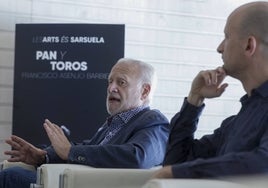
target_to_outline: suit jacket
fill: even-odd
[[[81,143],[72,145],[67,161],[64,161],[59,158],[51,146],[45,149],[48,153],[49,163],[71,163],[89,165],[89,166],[107,168],[150,168],[154,166],[161,165],[164,158],[169,131],[169,123],[167,119],[160,111],[147,108],[145,108],[130,120],[109,142],[104,145],[97,145],[104,139],[106,130],[101,128],[90,140],[85,140]]]

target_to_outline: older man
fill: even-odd
[[[88,165],[95,167],[118,168],[149,168],[161,164],[163,160],[166,148],[166,143],[169,131],[167,118],[157,110],[152,110],[149,106],[155,85],[155,73],[153,67],[143,62],[137,60],[122,58],[113,67],[109,75],[108,82],[106,105],[110,116],[93,137],[89,140],[84,140],[82,143],[76,144],[69,142],[61,129],[55,124],[46,119],[44,123],[44,127],[51,142],[51,146],[43,150],[35,147],[21,138],[12,135],[6,142],[15,150],[7,151],[4,153],[13,157],[9,161],[20,161],[37,166],[44,163],[71,163]],[[25,187],[29,188],[30,183],[35,182],[36,174],[20,168],[11,168],[0,172],[0,187],[11,188]]]

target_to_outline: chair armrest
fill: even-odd
[[[81,170],[75,169],[67,169],[61,174],[60,179],[60,188],[86,188],[90,187],[99,188],[141,188],[144,183],[152,176],[156,169],[122,169],[100,168],[82,169]]]
[[[37,180],[35,184],[31,184],[31,188],[58,188],[59,186],[59,177],[62,172],[66,169],[89,169],[93,167],[83,165],[73,164],[44,164],[37,168]]]
[[[249,187],[260,188],[267,188],[268,182],[268,174],[266,173],[262,173],[264,174],[247,175],[241,176],[230,177],[223,179],[225,180],[236,183],[245,185]]]
[[[246,186],[246,185],[233,182],[230,182],[222,180],[218,180],[200,179],[151,179],[153,180],[149,180],[146,184],[141,187],[144,188],[250,188],[250,186]],[[253,187],[256,188],[258,187]]]
[[[18,166],[29,170],[36,171],[36,170],[35,166],[31,165],[21,162],[8,162],[7,160],[3,160],[5,161],[1,162],[0,169],[1,170],[12,167]]]

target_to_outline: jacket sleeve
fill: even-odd
[[[220,128],[216,129],[213,134],[204,136],[200,139],[194,139],[193,135],[197,125],[199,116],[202,108],[197,108],[184,101],[181,111],[173,118],[171,123],[173,127],[170,134],[169,141],[164,163],[166,165],[172,165],[172,170],[174,178],[198,178],[219,177],[228,175],[247,174],[254,174],[268,171],[267,158],[268,160],[268,128],[263,133],[258,146],[251,150],[245,151],[231,152],[224,154],[218,154],[219,148],[223,143],[226,131],[231,131],[226,124],[232,120],[232,116],[224,120]]]
[[[161,164],[163,160],[165,151],[167,138],[168,137],[167,124],[166,127],[162,126],[155,126],[143,129],[141,129],[133,134],[129,140],[124,143],[120,144],[93,145],[80,145],[72,146],[69,156],[68,163],[74,163],[83,164],[95,167],[116,168],[149,168]]]
[[[174,116],[171,121],[171,130],[168,142],[167,150],[164,161],[164,165],[168,165],[178,163],[180,163],[194,159],[197,157],[206,157],[211,156],[214,151],[214,146],[217,145],[217,140],[212,137],[208,138],[210,139],[205,139],[201,141],[194,139],[194,132],[196,131],[199,118],[204,107],[204,104],[200,107],[196,107],[188,103],[186,99],[185,99],[183,104],[179,113]]]
[[[67,161],[64,161],[59,158],[51,146],[47,150],[50,161],[50,163],[63,163],[63,162],[88,165],[93,167],[112,168],[150,168],[154,166],[161,165],[163,161],[166,149],[167,141],[169,133],[169,124],[167,119],[160,113],[153,110],[148,110],[127,126],[118,132],[110,142],[104,145],[98,145],[101,139],[98,138],[103,138],[102,131],[97,132],[94,137],[94,138],[89,141],[85,141],[82,143],[72,145]]]

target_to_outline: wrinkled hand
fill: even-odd
[[[154,179],[170,178],[174,178],[173,177],[171,166],[166,166],[156,171],[151,178]]]
[[[216,68],[218,69],[211,70],[201,71],[195,78],[192,83],[191,90],[187,99],[189,103],[194,104],[192,105],[200,106],[203,102],[205,98],[212,98],[221,96],[221,95],[225,90],[225,88],[229,85],[226,83],[222,84],[222,82],[226,76],[226,74],[223,68],[221,67]]]
[[[12,150],[10,151],[6,151],[3,153],[12,157],[7,160],[10,162],[23,162],[32,165],[36,166],[42,163],[45,159],[46,151],[37,148],[23,139],[17,136],[13,135],[12,135],[10,139],[6,140],[6,143],[10,145],[12,148]]]
[[[67,160],[70,151],[71,145],[67,138],[64,134],[63,130],[58,126],[56,124],[52,123],[47,119],[46,119],[44,123],[44,127],[46,131],[52,146],[59,157],[64,160]]]

